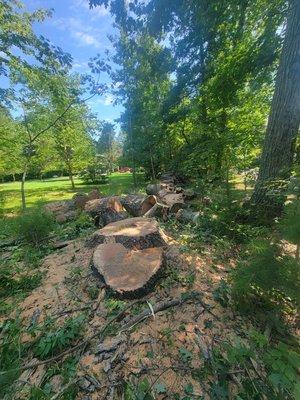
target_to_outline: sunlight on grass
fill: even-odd
[[[70,199],[75,193],[80,191],[87,193],[96,187],[99,189],[102,194],[107,196],[112,195],[119,195],[128,193],[133,191],[133,181],[131,173],[114,173],[109,176],[108,183],[100,185],[85,185],[82,180],[77,178],[75,180],[76,189],[72,190],[68,177],[53,178],[41,181],[42,180],[31,180],[26,183],[26,194],[27,206],[30,207],[42,203],[59,200]],[[20,182],[11,182],[9,183],[0,184],[0,194],[4,196],[4,201],[2,207],[6,213],[9,212],[18,212],[21,207]],[[143,181],[143,177],[139,175],[139,179],[141,186]]]

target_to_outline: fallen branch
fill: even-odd
[[[71,309],[63,310],[52,315],[52,317],[54,317],[56,319],[63,316],[67,314],[69,314],[82,311],[89,309],[91,309],[91,303],[87,303],[87,305],[80,307]]]
[[[176,298],[176,299],[169,300],[158,303],[156,305],[152,306],[153,310],[153,311],[149,309],[149,307],[142,311],[141,313],[134,317],[129,321],[122,327],[120,332],[122,332],[131,328],[139,323],[143,320],[151,316],[153,316],[153,312],[155,314],[160,311],[162,311],[169,308],[177,306],[183,303],[185,301],[180,298]]]

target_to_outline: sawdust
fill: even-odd
[[[78,368],[78,376],[91,376],[101,383],[101,389],[93,385],[79,391],[77,398],[83,400],[89,391],[89,399],[106,399],[108,389],[121,382],[135,382],[146,377],[152,386],[162,381],[170,392],[183,392],[187,384],[192,384],[195,393],[206,396],[200,384],[192,378],[190,370],[200,368],[214,343],[223,341],[233,330],[237,320],[232,310],[222,308],[214,299],[212,293],[221,278],[227,275],[226,269],[219,265],[217,269],[211,269],[212,260],[195,254],[180,253],[178,244],[172,239],[166,255],[169,268],[177,270],[182,278],[166,286],[163,280],[157,285],[154,291],[145,298],[144,308],[148,306],[146,300],[153,305],[162,299],[180,297],[183,292],[195,290],[202,293],[204,303],[211,307],[212,313],[200,303],[186,303],[176,308],[161,312],[145,320],[132,330],[126,331],[126,342],[119,345],[117,349],[104,356],[96,352],[99,342],[96,338],[81,357]],[[48,315],[57,315],[91,300],[86,289],[91,273],[89,265],[93,250],[84,246],[83,240],[77,240],[66,247],[53,253],[45,258],[43,265],[45,276],[41,285],[30,294],[21,305],[24,324],[29,325],[35,313],[39,312],[39,323]],[[98,308],[91,317],[86,327],[85,335],[90,335],[102,328],[107,321],[107,311],[105,307],[103,288],[91,306],[98,304]],[[39,384],[46,368],[40,368],[23,376],[32,384]],[[75,267],[80,271],[80,277],[86,277],[72,283],[73,294],[70,290],[70,281]],[[184,279],[192,271],[194,275],[193,283],[187,284]],[[57,391],[61,379],[56,376],[53,383]],[[184,354],[191,355],[187,366]],[[23,335],[22,341],[30,340],[29,336]],[[105,343],[109,344],[111,339],[107,338]]]
[[[26,325],[30,324],[32,318],[38,314],[37,322],[42,322],[46,315],[52,315],[60,313],[72,307],[76,302],[66,283],[66,278],[70,276],[74,268],[78,268],[82,275],[86,275],[90,273],[89,266],[91,255],[91,250],[84,247],[82,243],[75,242],[66,247],[51,254],[44,259],[43,265],[41,270],[45,275],[41,285],[37,288],[33,290],[29,296],[25,298],[21,305],[21,317]],[[88,302],[88,297],[83,292],[84,300]],[[22,340],[26,340],[25,336]]]

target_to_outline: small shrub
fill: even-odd
[[[230,288],[226,281],[223,279],[221,279],[219,284],[217,288],[213,291],[213,295],[214,299],[220,303],[223,307],[227,307],[230,299]]]
[[[108,162],[107,161],[104,156],[100,155],[98,155],[84,170],[80,171],[79,175],[82,180],[87,184],[104,184],[108,182],[107,172],[109,168]]]
[[[206,213],[201,216],[199,220],[198,225],[196,228],[196,235],[208,242],[214,241],[218,238],[225,238],[239,244],[248,242],[251,238],[260,237],[269,233],[265,227],[257,226],[247,223],[247,219],[245,215],[245,212],[237,203],[229,208],[225,208],[214,206],[213,209],[206,210]]]
[[[298,260],[300,256],[300,199],[296,199],[296,200],[286,205],[284,212],[284,216],[280,222],[282,235],[287,240],[296,245],[296,249],[295,256]]]
[[[298,374],[297,369],[299,365],[299,354],[290,347],[283,343],[279,343],[274,346],[270,345],[262,333],[250,331],[249,340],[247,344],[240,341],[238,336],[233,343],[226,342],[221,344],[213,349],[210,359],[206,360],[202,369],[196,378],[202,380],[210,375],[218,376],[218,380],[213,380],[209,385],[210,387],[208,391],[211,399],[229,399],[231,391],[228,371],[233,370],[252,371],[255,365],[263,365],[265,373],[260,375],[256,373],[251,374],[242,372],[239,376],[239,384],[236,390],[236,394],[235,399],[279,399],[299,399],[299,391]]]
[[[256,313],[259,309],[263,312],[274,312],[280,316],[284,314],[293,312],[295,306],[299,301],[299,265],[294,258],[286,256],[282,256],[278,245],[262,241],[253,245],[246,260],[239,263],[232,276],[233,280],[232,293],[233,299],[240,310],[246,312]]]
[[[23,214],[16,218],[15,225],[16,233],[19,238],[23,241],[32,246],[38,247],[46,243],[49,238],[50,233],[52,232],[55,226],[55,222],[53,216],[45,211],[41,208],[34,208],[27,211]]]
[[[60,227],[61,229],[59,236],[63,239],[73,239],[77,237],[82,235],[86,235],[89,231],[95,227],[93,219],[88,215],[84,213],[81,213],[75,220],[68,223],[63,226]]]

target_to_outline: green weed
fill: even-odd
[[[36,356],[42,359],[52,356],[58,353],[64,349],[69,347],[72,342],[77,339],[81,337],[83,332],[83,324],[85,319],[86,318],[82,315],[76,317],[67,319],[62,327],[49,326],[49,330],[44,331],[38,340],[36,344],[33,349]]]

